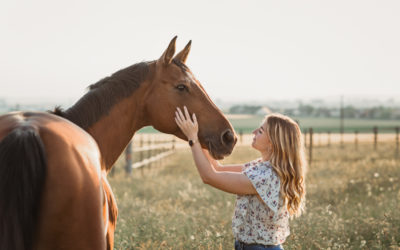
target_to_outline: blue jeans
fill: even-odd
[[[248,244],[235,240],[235,250],[283,250],[283,247],[280,245],[271,246],[267,245],[267,246],[259,244]]]

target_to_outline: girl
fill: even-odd
[[[245,164],[233,165],[222,165],[211,157],[206,150],[202,150],[197,138],[198,130],[198,124],[195,114],[190,117],[188,110],[185,106],[183,112],[177,107],[175,120],[177,124],[189,140],[195,164],[204,183],[226,192],[237,194],[236,206],[232,222],[232,228],[235,239],[235,249],[249,250],[254,249],[283,249],[281,245],[289,234],[289,217],[298,216],[304,211],[305,195],[305,171],[306,167],[301,132],[297,123],[287,116],[276,114],[268,115],[260,127],[253,131],[254,137],[252,147],[260,152],[261,158]]]

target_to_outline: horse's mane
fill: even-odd
[[[141,62],[120,70],[109,76],[102,79],[96,83],[89,86],[89,91],[82,97],[70,108],[64,111],[58,106],[51,112],[54,114],[65,118],[69,120],[84,129],[88,128],[100,119],[103,115],[107,114],[114,105],[123,99],[131,95],[147,77],[149,72],[149,62]]]

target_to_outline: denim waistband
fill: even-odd
[[[255,244],[250,244],[238,241],[239,240],[235,240],[235,250],[283,250],[283,248],[280,244],[276,245],[265,245],[254,243]]]

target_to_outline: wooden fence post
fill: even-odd
[[[377,148],[378,131],[378,127],[376,126],[373,127],[374,139],[374,150],[378,149]]]
[[[139,141],[140,145],[140,149],[142,149],[144,143],[143,139],[144,135],[142,133],[140,136],[140,143]],[[143,156],[143,150],[140,150],[139,154],[139,158],[140,158],[139,162],[142,162],[144,157]],[[143,167],[139,169],[141,169],[141,172],[140,170],[142,177],[144,174],[144,169]]]
[[[125,170],[127,175],[130,175],[132,171],[132,141],[130,141],[125,151]]]
[[[344,134],[342,130],[340,133],[340,147],[343,148],[344,146]]]
[[[157,155],[163,151],[163,149],[158,147],[155,149],[155,155]],[[154,141],[154,145],[157,146],[158,146],[158,145],[163,143],[163,141],[161,141],[157,142],[156,138]],[[155,163],[155,166],[159,167],[158,166],[160,165],[160,161],[158,159]]]
[[[304,147],[307,148],[307,131],[305,128],[304,133]]]
[[[240,130],[239,132],[240,140],[240,144],[243,145],[243,130]]]
[[[328,143],[327,144],[329,148],[331,145],[331,133],[332,132],[328,131]]]
[[[340,147],[343,148],[344,146],[344,138],[342,137],[344,137],[343,133],[344,135],[344,105],[343,96],[341,96],[340,107]]]
[[[398,127],[395,128],[396,132],[396,157],[399,157],[400,153],[399,155],[399,132],[400,128]]]
[[[139,147],[142,148],[143,146],[143,134],[140,135]],[[139,158],[140,163],[143,159],[143,151],[141,150],[139,154],[140,160]]]
[[[357,151],[358,147],[358,132],[356,129],[355,134],[355,148]]]
[[[151,135],[149,134],[147,138],[147,146],[149,149],[147,151],[147,159],[149,159],[151,157],[152,153],[150,148],[148,147],[151,147]],[[149,164],[149,169],[151,166],[151,164]]]
[[[309,130],[309,165],[310,167],[312,162],[312,158],[313,142],[313,130],[311,127]]]

